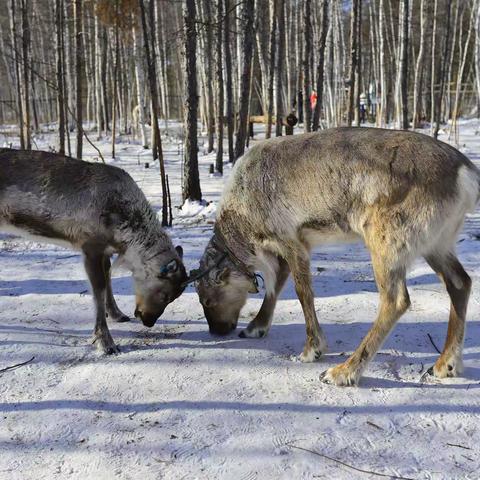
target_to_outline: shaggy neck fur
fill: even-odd
[[[135,214],[143,219],[133,226],[130,222],[126,222],[120,226],[119,230],[122,243],[125,247],[122,255],[123,261],[126,265],[134,274],[144,272],[148,275],[149,270],[156,270],[159,265],[164,265],[174,258],[178,256],[169,237],[163,230],[160,225],[157,215],[147,203],[141,207],[143,211]]]
[[[220,231],[229,249],[233,251],[236,257],[250,269],[253,274],[255,270],[260,270],[263,274],[264,284],[267,294],[273,294],[279,265],[278,260],[276,256],[257,247],[247,240],[245,236],[237,225],[244,225],[249,222],[247,218],[240,218],[239,214],[223,208],[220,212],[219,217],[215,225],[215,229]],[[233,264],[232,265],[234,269],[238,270]]]

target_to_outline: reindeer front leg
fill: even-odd
[[[104,256],[104,267],[106,274],[107,279],[106,292],[106,310],[108,317],[114,321],[119,323],[124,322],[130,321],[130,317],[124,314],[118,307],[113,294],[111,283],[111,264],[110,260],[108,256]]]
[[[103,252],[98,252],[96,248],[91,248],[87,247],[83,249],[84,255],[84,265],[92,287],[96,311],[96,321],[94,331],[94,342],[97,342],[97,347],[107,354],[119,353],[119,349],[115,344],[108,329],[106,321],[106,298],[108,279],[108,274],[105,270],[105,265]]]
[[[310,265],[309,252],[301,245],[290,250],[287,260],[289,266],[295,283],[296,292],[302,306],[305,319],[307,337],[304,349],[299,358],[303,362],[312,362],[318,360],[327,349],[327,344],[325,336],[317,320],[314,304],[314,295],[311,283]]]
[[[278,257],[279,264],[279,268],[276,279],[274,292],[270,295],[266,294],[260,310],[256,316],[245,329],[240,332],[239,336],[242,338],[263,338],[268,332],[272,322],[273,314],[277,301],[279,295],[290,273],[288,265],[286,261]]]

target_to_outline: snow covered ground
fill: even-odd
[[[464,377],[436,383],[419,384],[420,375],[438,357],[428,335],[440,349],[446,334],[449,303],[445,290],[425,263],[418,261],[408,277],[412,308],[400,321],[367,372],[359,388],[338,388],[318,382],[319,373],[346,358],[369,328],[376,312],[377,295],[367,251],[362,245],[335,245],[318,249],[313,256],[312,268],[318,317],[328,336],[330,351],[318,364],[303,364],[290,359],[302,349],[305,337],[303,315],[290,282],[282,295],[269,336],[262,339],[240,339],[236,333],[220,338],[210,336],[197,296],[192,286],[168,308],[152,330],[135,321],[111,325],[112,334],[123,353],[112,357],[101,356],[89,343],[93,322],[93,305],[79,254],[50,246],[0,236],[0,369],[35,358],[25,366],[0,373],[0,479],[184,479],[306,479],[379,478],[373,474],[357,472],[331,459],[396,478],[425,479],[480,479],[480,212],[469,218],[458,245],[459,256],[474,281],[468,316]],[[170,235],[185,248],[187,268],[195,268],[212,230],[215,211],[214,203],[196,211],[192,206],[176,217]],[[143,168],[150,156],[126,140],[117,145],[118,157],[113,163],[129,171],[157,209],[161,203],[160,179],[157,167]],[[164,144],[174,205],[180,205],[181,137],[173,134]],[[461,150],[480,165],[480,124],[474,120],[461,124]],[[200,154],[203,198],[217,203],[225,180],[207,174],[214,157]],[[133,315],[134,301],[128,273],[118,271],[113,283],[120,308]],[[246,325],[261,305],[261,295],[252,297],[243,311],[240,326]],[[38,147],[45,148],[54,141],[50,134],[37,137]],[[108,153],[108,143],[101,143],[102,152]],[[87,158],[98,156],[87,147]]]

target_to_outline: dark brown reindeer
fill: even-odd
[[[106,316],[117,322],[129,321],[129,317],[120,311],[113,296],[110,275],[110,256],[118,253],[118,261],[132,272],[135,285],[136,297],[135,316],[139,317],[145,326],[152,327],[167,305],[182,293],[186,276],[183,264],[181,247],[174,248],[170,239],[160,225],[156,214],[135,182],[125,171],[113,166],[81,161],[48,152],[0,149],[0,231],[59,245],[82,251],[84,256],[84,265],[92,287],[96,310],[94,340],[102,351],[107,354],[119,352],[107,327]]]
[[[307,339],[300,360],[307,362],[316,361],[326,350],[326,340],[316,317],[310,270],[310,251],[315,245],[331,242],[363,240],[370,252],[380,299],[379,313],[372,328],[347,361],[326,371],[321,377],[325,382],[340,385],[355,385],[398,319],[411,305],[405,281],[407,269],[417,257],[423,256],[444,283],[451,300],[448,332],[443,352],[428,373],[439,378],[455,376],[461,372],[466,309],[472,282],[455,255],[455,243],[467,212],[472,212],[478,200],[480,172],[465,156],[451,146],[418,133],[366,128],[340,128],[315,133],[273,139],[254,146],[236,165],[221,200],[213,236],[204,253],[197,274],[197,289],[211,332],[225,334],[236,328],[239,315],[249,292],[256,291],[255,270],[263,271],[266,293],[260,312],[239,335],[245,337],[262,337],[268,332],[277,298],[290,272],[305,316]]]

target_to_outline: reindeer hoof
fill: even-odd
[[[433,366],[432,366],[423,373],[420,379],[420,382],[424,383],[431,379],[433,376],[434,378],[434,373]]]
[[[319,379],[320,381],[327,384],[331,384],[330,380],[327,377],[327,371],[325,371],[320,374]]]
[[[320,360],[323,353],[321,350],[319,350],[311,348],[301,353],[298,358],[302,363],[310,363],[315,362]]]
[[[115,355],[120,353],[120,349],[114,343],[113,345],[107,346],[103,346],[98,348],[99,351],[105,355]]]
[[[97,349],[104,354],[107,355],[117,354],[120,353],[120,349],[116,345],[111,337],[109,333],[104,335],[100,334],[95,335],[92,343],[97,343]]]
[[[440,358],[436,363],[436,364],[431,367],[421,376],[420,381],[425,382],[431,379],[439,379],[457,377],[463,370],[463,365],[461,359],[455,358],[450,358],[448,362],[444,361]]]
[[[104,353],[107,355],[112,355],[121,353],[120,352],[120,348],[115,345],[110,347],[109,347],[104,350]]]
[[[109,318],[113,321],[118,323],[122,323],[130,321],[131,319],[130,317],[124,314],[120,311],[116,312],[118,313],[113,313],[111,312],[106,314],[107,318]]]
[[[336,367],[331,368],[325,371],[321,374],[319,378],[322,382],[330,385],[343,386],[354,386],[358,385],[358,381],[359,379],[357,375],[348,371],[348,369],[341,364]]]
[[[242,338],[262,338],[266,335],[267,331],[265,328],[255,328],[251,329],[247,328],[241,331],[240,330],[239,337]]]

